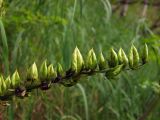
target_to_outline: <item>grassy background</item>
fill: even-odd
[[[146,42],[148,43],[150,50],[150,62],[139,70],[135,71],[122,73],[117,80],[110,81],[101,75],[97,75],[86,78],[82,78],[79,84],[69,88],[66,88],[60,85],[55,85],[49,90],[45,92],[38,90],[32,92],[31,96],[22,100],[16,98],[11,102],[11,106],[7,107],[1,106],[1,116],[5,119],[13,120],[30,119],[49,120],[53,119],[60,120],[136,120],[148,107],[147,103],[150,102],[155,95],[150,84],[154,81],[159,81],[159,41],[160,37],[148,28],[154,19],[150,19],[153,13],[158,13],[156,10],[149,8],[149,14],[146,19],[141,18],[137,11],[140,11],[142,6],[136,5],[131,7],[127,16],[125,17],[120,17],[118,12],[112,14],[111,9],[107,2],[95,0],[72,0],[68,1],[64,0],[24,0],[5,0],[5,14],[1,20],[0,53],[0,58],[1,72],[6,75],[13,73],[16,68],[20,72],[21,76],[25,76],[26,70],[34,61],[40,66],[41,62],[46,59],[55,65],[60,61],[65,69],[69,68],[71,55],[74,48],[78,46],[84,57],[89,49],[93,48],[97,54],[102,50],[105,56],[108,57],[110,47],[114,46],[117,51],[121,45],[128,53],[131,44],[134,43],[138,48]],[[160,107],[158,104],[156,108],[148,118],[148,120],[159,120],[160,116]],[[157,55],[153,55],[155,51]]]

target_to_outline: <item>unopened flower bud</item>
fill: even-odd
[[[139,64],[139,54],[135,46],[133,45],[132,44],[133,50],[132,48],[133,52],[133,66],[134,68],[138,68]]]
[[[86,68],[89,69],[93,70],[96,69],[97,65],[97,59],[95,53],[93,49],[92,49],[88,52],[86,64]]]
[[[20,77],[18,71],[17,70],[13,73],[11,81],[11,84],[13,88],[17,87],[20,83]]]
[[[106,68],[106,62],[102,52],[101,51],[99,58],[99,69],[102,70]]]
[[[133,50],[132,46],[129,53],[129,66],[132,70],[133,68],[133,52],[132,48]]]
[[[83,68],[84,64],[83,58],[78,48],[76,47],[72,55],[72,62],[71,67],[72,71],[75,71],[75,73],[79,73]]]
[[[123,49],[121,48],[120,47],[118,54],[118,56],[119,64],[123,64],[125,68],[126,65],[127,67],[128,61],[128,59]]]
[[[113,50],[115,49],[111,48],[111,52],[109,61],[109,65],[110,67],[114,67],[118,65],[118,58],[117,53]]]
[[[47,61],[45,60],[42,64],[40,68],[40,74],[39,72],[40,78],[42,81],[46,79],[47,77],[47,72],[48,74],[47,67]]]
[[[120,48],[118,52],[118,56],[119,64],[123,64],[122,53],[122,48]]]
[[[47,76],[48,74],[48,79],[55,78],[57,77],[57,74],[53,67],[53,64],[50,64],[48,67],[48,72]]]
[[[1,91],[3,95],[5,93],[7,88],[6,85],[6,84],[2,75],[0,76],[1,86]]]
[[[11,80],[10,76],[8,76],[5,81],[7,88],[10,88],[11,86]]]
[[[112,68],[109,69],[105,74],[105,76],[109,79],[113,79],[114,78],[122,71],[123,65],[117,65],[116,67]]]
[[[38,80],[38,72],[37,67],[35,63],[36,62],[34,62],[31,67],[27,70],[27,79],[32,80]]]
[[[148,62],[148,47],[146,43],[145,45],[142,52],[142,64],[144,64]]]
[[[59,76],[63,76],[64,72],[61,64],[59,62],[57,65],[57,75]]]

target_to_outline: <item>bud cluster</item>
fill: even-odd
[[[17,70],[13,73],[12,77],[9,76],[5,79],[1,74],[0,77],[0,96],[2,96],[10,92],[20,85],[21,84],[21,80],[18,72]]]
[[[9,75],[6,79],[1,74],[0,77],[0,100],[7,99],[5,98],[11,97],[14,95],[20,95],[22,94],[18,92],[23,92],[23,93],[27,94],[29,92],[33,89],[41,88],[42,90],[46,90],[50,88],[51,84],[55,83],[59,83],[69,87],[74,85],[78,82],[81,75],[92,75],[95,73],[102,73],[109,79],[114,79],[122,70],[133,69],[137,69],[144,64],[148,62],[148,48],[146,44],[145,45],[142,51],[142,55],[140,56],[138,52],[138,51],[134,45],[132,45],[128,56],[126,54],[122,48],[121,47],[117,53],[112,47],[110,50],[110,54],[108,59],[106,59],[101,51],[99,55],[98,56],[100,57],[97,57],[93,49],[89,50],[85,60],[84,60],[82,55],[78,48],[76,47],[72,55],[71,64],[71,68],[70,66],[69,70],[65,71],[60,63],[57,64],[55,68],[54,68],[53,64],[48,64],[46,59],[41,65],[39,70],[35,62],[27,69],[26,79],[25,77],[23,81],[22,82],[22,77],[21,79],[17,70],[16,70],[11,77],[11,79]],[[24,89],[19,89],[23,87]],[[24,94],[22,95],[25,96]]]

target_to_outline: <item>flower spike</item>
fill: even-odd
[[[55,83],[63,85],[67,87],[70,87],[78,83],[81,77],[89,76],[101,73],[102,74],[108,78],[106,79],[113,79],[117,77],[120,73],[122,71],[129,70],[129,68],[134,69],[140,68],[142,65],[148,62],[148,48],[146,44],[145,45],[143,49],[141,57],[141,61],[140,62],[139,54],[137,50],[134,45],[132,45],[129,54],[128,58],[122,48],[119,49],[118,54],[117,56],[117,54],[113,48],[111,48],[109,61],[105,60],[104,55],[103,57],[102,51],[99,55],[98,62],[96,56],[96,55],[93,49],[92,49],[88,52],[85,64],[83,58],[78,48],[76,47],[72,55],[71,68],[66,71],[64,71],[61,64],[59,63],[57,64],[56,71],[51,63],[48,67],[46,59],[42,64],[39,71],[39,75],[36,63],[33,63],[29,69],[27,69],[27,76],[24,81],[21,81],[22,78],[19,75],[18,71],[16,70],[13,74],[11,78],[10,79],[10,75],[4,80],[3,76],[1,74],[0,77],[0,100],[8,100],[13,96],[24,97],[28,96],[28,93],[35,89],[48,90],[51,86],[51,84],[55,84]],[[124,68],[127,67],[127,69]],[[107,64],[108,61],[108,66]]]

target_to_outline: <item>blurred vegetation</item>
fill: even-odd
[[[98,54],[102,49],[106,58],[108,57],[109,49],[113,46],[118,50],[121,45],[127,52],[130,46],[133,42],[138,48],[145,43],[147,43],[149,47],[149,52],[150,62],[138,71],[123,73],[118,79],[110,81],[100,75],[96,75],[88,78],[82,78],[80,83],[78,85],[68,88],[58,85],[53,86],[50,90],[43,92],[36,89],[29,98],[21,99],[14,99],[10,102],[10,106],[5,107],[1,105],[0,112],[0,116],[2,119],[17,120],[25,119],[27,120],[31,119],[48,120],[54,119],[59,120],[137,120],[146,110],[150,108],[150,102],[159,97],[156,87],[160,81],[160,51],[159,47],[160,43],[160,36],[157,31],[152,31],[150,27],[154,20],[160,15],[159,11],[151,6],[148,9],[148,13],[146,17],[140,17],[141,7],[138,3],[130,7],[126,16],[124,17],[119,16],[119,12],[112,12],[111,6],[115,4],[114,0],[109,1],[107,0],[69,0],[71,1],[62,0],[4,0],[2,6],[0,5],[1,16],[0,21],[0,69],[1,73],[7,75],[17,69],[20,71],[21,76],[26,75],[24,70],[28,67],[35,61],[40,65],[42,61],[46,59],[50,62],[54,64],[60,61],[65,69],[69,68],[71,60],[70,59],[74,48],[78,46],[83,55],[85,56],[89,49],[93,47]],[[160,116],[160,105],[155,101],[156,105],[147,118],[147,120],[159,120]]]

